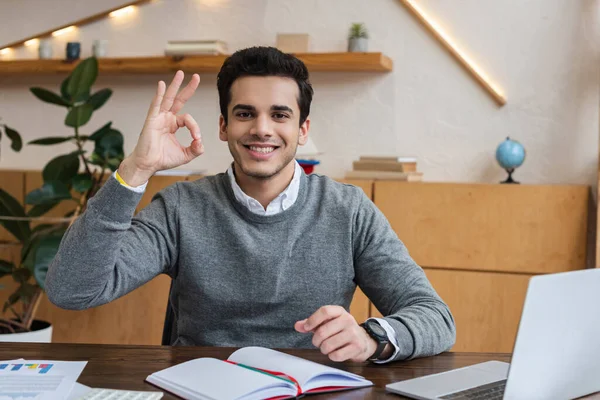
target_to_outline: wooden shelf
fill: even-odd
[[[180,58],[166,57],[162,56],[152,57],[106,58],[99,59],[99,68],[102,75],[113,74],[150,74],[171,73],[180,69],[185,72],[196,73],[218,73],[227,55],[202,55],[200,56],[187,56]],[[343,52],[341,53],[310,53],[296,54],[306,65],[310,72],[388,72],[392,70],[393,64],[392,60],[381,53],[357,53]],[[57,59],[45,60],[31,59],[33,60],[20,60],[0,61],[0,76],[68,74],[76,64]]]

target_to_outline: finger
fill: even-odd
[[[309,332],[308,330],[304,329],[304,324],[305,326],[306,319],[298,321],[294,324],[294,326],[295,330],[301,333],[305,333]]]
[[[344,313],[346,313],[345,309],[339,306],[333,306],[329,305],[321,307],[314,313],[308,318],[304,325],[304,329],[308,331],[313,330],[323,323],[330,320],[338,317]]]
[[[188,147],[184,149],[185,156],[186,160],[185,163],[187,163],[204,153],[204,147],[201,140],[194,140]]]
[[[176,97],[172,107],[171,108],[171,112],[178,113],[183,107],[185,103],[195,92],[200,82],[200,77],[198,74],[194,74],[191,80],[186,86]]]
[[[158,86],[157,91],[155,95],[148,111],[148,116],[155,116],[159,113],[160,107],[160,105],[163,99],[165,92],[166,83],[162,80],[158,82]]]
[[[189,114],[184,114],[182,115],[176,115],[176,119],[178,127],[185,127],[189,130],[193,140],[201,140],[201,134],[199,126],[192,116]]]
[[[312,342],[315,347],[320,348],[322,343],[329,338],[343,331],[346,327],[350,327],[350,321],[340,317],[334,319],[322,324],[315,330],[313,335]]]
[[[321,353],[329,356],[333,353],[351,344],[352,342],[352,335],[347,331],[343,331],[333,336],[328,338],[323,342],[319,348]]]
[[[328,358],[333,361],[337,362],[341,362],[349,360],[360,362],[365,361],[361,356],[362,352],[360,346],[356,343],[352,342],[329,353],[328,354]]]
[[[184,74],[180,69],[175,75],[172,81],[167,89],[163,99],[160,106],[160,111],[166,112],[170,111],[174,101],[175,97],[184,78]]]

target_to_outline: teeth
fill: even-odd
[[[261,153],[269,153],[275,150],[275,148],[273,147],[262,147],[250,146],[250,149],[253,151]]]

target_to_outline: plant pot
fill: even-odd
[[[367,52],[368,50],[368,39],[366,38],[362,38],[358,37],[360,38],[350,38],[348,41],[348,52]]]
[[[52,338],[52,330],[53,328],[51,324],[45,321],[37,320],[32,321],[32,329],[30,332],[14,333],[10,333],[0,334],[0,342],[29,342],[50,343]]]

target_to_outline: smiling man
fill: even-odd
[[[192,182],[180,182],[157,193],[151,204],[133,216],[149,178],[158,171],[183,165],[204,152],[199,127],[191,115],[178,113],[194,93],[201,79],[195,73],[187,86],[179,92],[184,76],[179,70],[168,88],[161,80],[134,150],[124,161],[66,233],[47,275],[46,290],[50,301],[67,309],[83,309],[111,302],[165,272],[174,279],[170,299],[177,320],[173,345],[236,346],[256,345],[277,348],[318,348],[333,361],[365,361],[384,362],[437,354],[450,348],[455,341],[455,327],[452,315],[378,209],[359,188],[314,174],[306,175],[294,159],[298,146],[306,143],[310,125],[310,108],[313,92],[305,65],[298,59],[273,48],[255,47],[238,51],[225,60],[217,79],[220,107],[219,138],[227,143],[234,161],[226,172]],[[386,317],[358,322],[347,312],[357,284]],[[173,135],[182,126],[190,131],[192,142],[184,148]]]

